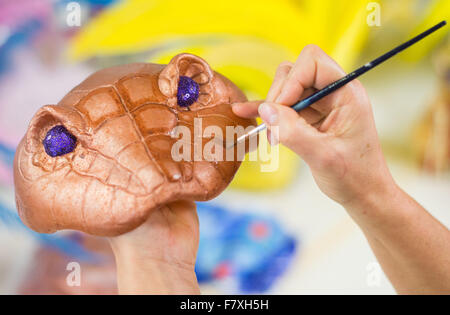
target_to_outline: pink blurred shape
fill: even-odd
[[[18,143],[25,133],[29,122],[38,109],[44,105],[58,103],[61,98],[75,86],[87,77],[92,71],[87,66],[64,63],[59,63],[52,66],[47,66],[42,64],[41,60],[26,47],[16,51],[13,57],[13,61],[14,65],[13,70],[1,78],[0,83],[0,141],[12,147],[16,147]]]
[[[47,0],[0,0],[0,25],[7,26],[11,28],[14,28],[21,24],[25,21],[31,19],[47,20],[51,14],[52,10],[52,5],[51,1]]]
[[[4,165],[2,161],[0,161],[0,183],[5,183],[3,184],[11,185],[13,184],[13,180],[12,167],[5,164]]]

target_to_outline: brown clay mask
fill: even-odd
[[[231,112],[231,103],[247,101],[245,95],[228,79],[212,71],[207,63],[200,58],[189,54],[179,54],[167,65],[138,63],[104,69],[93,74],[67,94],[57,105],[43,106],[32,119],[28,131],[18,147],[15,159],[14,172],[17,206],[22,220],[33,229],[39,232],[49,233],[62,229],[77,229],[95,235],[114,236],[130,231],[144,222],[151,211],[176,200],[208,200],[220,194],[231,181],[240,164],[238,160],[230,161],[188,160],[174,161],[171,150],[177,140],[173,136],[175,128],[182,126],[194,132],[194,120],[201,118],[203,130],[209,126],[217,126],[225,132],[226,126],[241,126],[245,128],[254,125],[255,121],[238,118]],[[204,146],[207,139],[202,138],[199,145]],[[194,137],[189,144],[194,152]]]

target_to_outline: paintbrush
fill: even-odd
[[[298,112],[310,106],[348,83],[352,81],[389,59],[423,39],[433,33],[447,24],[446,21],[443,21],[417,36],[395,48],[381,56],[359,68],[353,72],[334,82],[310,96],[290,107]],[[268,127],[263,123],[240,137],[234,142],[229,145],[227,149],[234,147],[238,143],[242,142],[251,137],[266,129]]]

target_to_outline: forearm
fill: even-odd
[[[113,246],[116,260],[118,284],[119,294],[200,294],[198,283],[193,266],[177,264],[170,264],[165,261],[146,256],[145,253],[141,253],[129,248],[119,248]]]
[[[361,227],[367,238],[386,274],[398,292],[403,294],[426,293],[450,293],[450,231],[435,219],[421,206],[393,183],[386,185],[383,192],[372,194],[346,207],[349,213]]]

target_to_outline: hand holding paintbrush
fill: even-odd
[[[302,51],[295,64],[283,63],[278,69],[265,103],[259,106],[255,104],[251,106],[235,105],[232,111],[243,117],[252,117],[260,115],[269,131],[269,137],[285,145],[298,154],[308,164],[318,186],[327,196],[341,204],[360,227],[387,275],[399,293],[450,293],[450,270],[447,265],[450,260],[450,232],[398,186],[391,175],[382,152],[376,129],[370,102],[363,86],[352,73],[346,77],[343,70],[317,46],[308,46]],[[382,58],[364,66],[356,73],[363,73],[377,64]],[[334,88],[341,83],[329,83],[349,81],[338,89]],[[324,91],[335,91],[324,95]],[[303,109],[297,114],[298,106]],[[294,109],[288,105],[297,104]],[[308,104],[304,108],[299,104]],[[402,45],[400,50],[406,47]]]
[[[349,83],[369,71],[406,49],[410,47],[439,29],[446,25],[446,21],[442,21],[436,25],[406,42],[388,52],[374,60],[357,69],[351,73],[334,81],[313,94],[298,102],[291,106],[291,108],[298,112],[307,108],[318,101]],[[235,143],[228,144],[228,148],[232,148],[237,143],[244,142],[249,138],[268,128],[265,124],[261,124],[248,133],[240,136]]]

